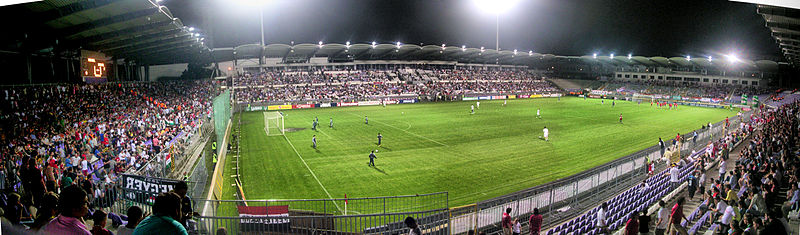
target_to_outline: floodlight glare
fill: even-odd
[[[483,52],[484,51],[484,47],[483,46],[479,49]]]
[[[443,43],[441,46],[443,48],[447,45]]]
[[[628,57],[629,60],[632,59],[632,53],[631,55],[629,52]]]
[[[611,60],[612,59],[614,58],[614,54],[612,52],[610,55]]]
[[[597,57],[597,53],[594,53],[593,55],[593,59],[596,59]]]
[[[730,54],[726,55],[726,57],[729,63],[732,63],[739,62],[739,57],[738,59],[737,55],[733,54]]]
[[[712,61],[712,56],[708,56],[708,60],[711,61]]]
[[[518,0],[473,0],[478,8],[492,14],[500,14],[509,10],[515,5]]]
[[[237,2],[240,4],[247,6],[252,6],[259,7],[264,5],[270,0],[236,0],[233,2]]]
[[[193,31],[196,29],[193,27],[189,27],[188,29],[189,31]]]
[[[401,44],[402,43],[398,41],[397,43],[396,41],[396,47],[399,48],[400,48]]]
[[[687,61],[691,61],[691,56],[689,55],[686,56]]]
[[[347,41],[346,44],[348,47],[350,45],[350,41]]]

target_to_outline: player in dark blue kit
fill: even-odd
[[[373,167],[375,166],[374,161],[377,157],[374,153],[374,149],[373,152],[372,150],[369,156],[369,161],[368,166],[373,166]]]
[[[377,138],[378,142],[377,143],[378,146],[381,146],[382,136],[380,133],[378,133]]]
[[[365,124],[368,124],[368,118],[369,117],[365,116]]]

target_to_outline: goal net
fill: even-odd
[[[650,95],[646,95],[640,94],[637,93],[636,95],[635,93],[632,99],[633,102],[638,102],[640,101],[644,103],[653,102],[654,100],[654,96]]]
[[[264,112],[265,131],[268,136],[273,136],[284,135],[284,119],[283,115],[279,112]]]

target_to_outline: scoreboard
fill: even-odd
[[[106,56],[102,53],[92,51],[82,50],[81,53],[81,61],[80,65],[81,71],[81,75],[84,81],[88,83],[105,82],[108,76],[107,71],[107,60]]]

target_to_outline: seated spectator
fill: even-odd
[[[156,198],[153,207],[153,214],[145,219],[138,225],[134,231],[133,235],[149,235],[158,234],[181,235],[188,235],[186,229],[180,224],[181,216],[181,200],[179,196],[173,192],[159,194]]]
[[[117,235],[129,235],[133,234],[133,232],[138,224],[139,224],[144,217],[142,209],[137,206],[131,206],[127,211],[128,220],[126,225],[117,229]]]
[[[89,210],[88,205],[89,203],[87,195],[80,187],[74,185],[66,188],[61,194],[59,201],[59,209],[61,214],[51,221],[42,229],[45,234],[69,234],[90,235],[90,233],[83,221],[83,217],[87,215]]]
[[[59,196],[52,192],[48,192],[43,196],[41,206],[37,211],[37,215],[32,225],[31,223],[30,229],[36,231],[42,227],[55,218],[58,213],[58,204]]]
[[[8,197],[8,202],[4,210],[4,215],[6,219],[8,219],[11,224],[16,225],[21,225],[21,221],[24,208],[20,201],[21,198],[19,194],[15,193],[11,193]]]
[[[93,227],[91,231],[92,235],[113,235],[109,230],[105,229],[107,217],[107,213],[102,210],[97,210],[92,214],[92,218],[94,223]]]

